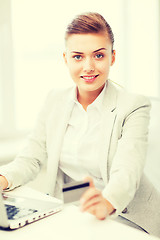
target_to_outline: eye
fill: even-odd
[[[103,58],[105,56],[103,54],[99,53],[100,54],[96,54],[95,58],[98,59]]]
[[[72,57],[76,60],[81,60],[82,58],[82,56],[80,55],[76,55]]]

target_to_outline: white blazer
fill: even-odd
[[[106,187],[103,191],[103,195],[117,208],[116,215],[119,214],[124,217],[137,224],[148,232],[160,237],[160,197],[153,187],[148,181],[143,174],[143,170],[146,156],[150,103],[148,99],[142,96],[127,93],[123,90],[117,88],[112,82],[108,81],[107,90],[104,99],[104,105],[105,111],[103,117],[103,131],[105,139],[103,143],[105,151],[105,158],[100,160],[100,166],[101,175]],[[51,195],[60,198],[63,181],[63,174],[58,167],[62,143],[65,132],[74,104],[71,97],[73,88],[61,90],[53,90],[49,95],[39,116],[33,132],[29,138],[26,146],[23,151],[19,154],[13,162],[6,166],[0,167],[0,174],[5,176],[11,184],[10,189],[26,183],[37,175],[41,166],[47,162],[47,169],[48,183],[46,191]],[[126,208],[125,213],[122,213],[123,209]]]

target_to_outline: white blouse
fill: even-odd
[[[101,125],[103,106],[102,101],[103,103],[104,96],[106,89],[106,85],[100,94],[93,103],[88,106],[86,112],[78,101],[76,96],[78,91],[75,91],[75,95],[73,99],[74,103],[75,103],[73,109],[66,131],[63,142],[59,166],[62,171],[69,177],[68,181],[74,180],[77,181],[83,180],[85,176],[90,176],[93,178],[95,186],[101,190],[104,188],[104,184],[102,180],[99,165],[101,157],[103,157],[102,140],[103,142],[101,131]]]

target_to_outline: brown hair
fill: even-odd
[[[66,41],[71,34],[76,34],[95,33],[101,33],[107,32],[109,38],[112,44],[112,51],[113,49],[114,39],[114,35],[110,26],[103,17],[103,16],[98,13],[90,12],[89,13],[81,14],[75,17],[72,21],[68,26],[66,30],[65,37]]]

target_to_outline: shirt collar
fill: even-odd
[[[101,110],[101,109],[103,105],[104,96],[106,91],[107,85],[107,81],[103,89],[96,99],[88,106],[89,108],[94,107],[95,107],[99,110]],[[77,86],[76,86],[73,91],[72,100],[75,102],[73,103],[80,104],[78,101],[77,96]]]

